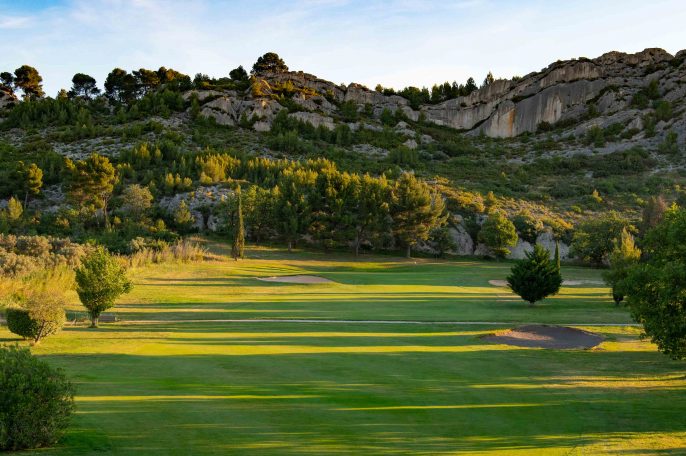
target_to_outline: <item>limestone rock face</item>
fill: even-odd
[[[5,109],[3,108],[9,107],[17,103],[17,99],[15,95],[8,91],[6,91],[2,89],[0,89],[0,110]]]
[[[536,240],[536,243],[547,249],[551,254],[551,258],[554,258],[555,246],[555,241],[552,232],[545,232],[540,234],[539,234]],[[560,241],[559,244],[559,254],[561,260],[565,260],[570,259],[570,246]]]
[[[512,259],[521,259],[525,258],[527,253],[533,250],[533,246],[529,242],[525,241],[520,238],[515,246],[510,249],[510,253],[505,258]]]
[[[317,128],[322,126],[330,130],[334,130],[335,128],[334,120],[330,117],[324,116],[317,113],[305,112],[296,112],[289,114],[289,118],[290,117],[297,119],[303,122],[308,123]]]
[[[202,106],[201,114],[212,118],[224,125],[237,125],[242,117],[261,122],[254,127],[260,131],[267,131],[276,113],[283,108],[275,99],[284,95],[304,110],[291,115],[313,124],[332,129],[339,120],[340,103],[356,103],[358,111],[368,110],[377,120],[385,110],[395,113],[399,111],[412,121],[417,121],[421,114],[425,121],[475,134],[484,134],[491,137],[513,137],[526,132],[535,132],[542,123],[553,124],[562,121],[579,128],[592,106],[601,122],[619,113],[624,113],[622,118],[614,121],[633,125],[639,123],[643,113],[629,106],[632,96],[653,80],[657,80],[665,100],[677,102],[686,97],[686,65],[682,62],[686,55],[683,50],[674,57],[664,50],[651,48],[634,54],[610,52],[594,59],[582,58],[556,62],[541,70],[513,80],[497,80],[465,96],[413,109],[408,100],[397,95],[388,96],[359,84],[338,85],[303,72],[287,72],[262,75],[253,87],[260,90],[238,93],[234,91],[190,91],[184,95],[188,99],[195,93]],[[406,137],[413,138],[415,133],[407,127],[394,129]],[[588,125],[576,133],[583,134]],[[352,123],[356,128],[367,128]]]
[[[456,249],[449,251],[450,254],[463,256],[468,255],[472,255],[474,252],[474,241],[464,227],[461,225],[451,226],[448,230],[449,234],[456,245]]]

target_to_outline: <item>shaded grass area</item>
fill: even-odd
[[[249,260],[185,265],[162,265],[132,271],[136,286],[133,293],[123,298],[115,310],[121,318],[131,320],[166,320],[189,319],[281,318],[378,320],[465,321],[494,321],[564,323],[631,323],[626,309],[613,307],[607,288],[597,284],[563,287],[561,293],[530,308],[507,289],[490,285],[489,280],[506,278],[512,263],[469,260],[438,261],[434,260],[404,260],[386,257],[356,258],[351,256],[310,253],[286,254],[282,251],[262,249],[250,251]],[[335,282],[328,284],[299,284],[267,283],[254,279],[260,276],[307,274],[325,277]],[[600,271],[585,268],[565,267],[563,273],[566,279],[600,283]]]
[[[681,418],[686,402],[686,377],[681,363],[673,362],[655,352],[653,345],[638,340],[635,328],[586,328],[602,332],[607,339],[596,351],[523,349],[488,343],[479,337],[493,330],[483,326],[467,330],[433,325],[380,327],[376,325],[304,324],[271,324],[161,323],[148,325],[111,324],[97,330],[74,326],[33,350],[54,364],[65,368],[78,386],[77,415],[61,446],[40,453],[61,455],[94,453],[119,454],[358,454],[363,451],[373,454],[649,454],[686,452],[686,424]],[[10,338],[3,327],[0,338]]]

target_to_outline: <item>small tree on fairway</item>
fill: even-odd
[[[242,199],[241,188],[238,186],[237,193],[237,205],[236,224],[235,222],[232,250],[232,256],[236,261],[240,258],[244,258],[245,234],[242,207]]]
[[[554,259],[555,264],[559,272],[560,270],[561,272],[561,262],[559,248],[559,241],[556,240],[555,246]]]
[[[603,273],[603,278],[608,286],[610,286],[613,299],[618,306],[624,299],[625,294],[623,281],[627,278],[628,274],[630,268],[639,262],[641,255],[641,251],[635,245],[633,236],[624,228],[619,239],[615,240],[615,246],[609,257],[610,269]]]
[[[131,291],[132,285],[126,276],[126,269],[102,247],[98,247],[84,259],[81,266],[76,271],[77,293],[83,305],[89,312],[92,323],[91,327],[97,327],[100,314],[104,311],[114,306],[115,300],[121,295]]]
[[[527,253],[526,258],[517,262],[513,267],[510,274],[507,278],[508,286],[518,295],[532,306],[538,301],[543,299],[548,296],[556,294],[559,290],[562,283],[562,277],[555,263],[550,260],[550,255],[548,251],[540,245],[536,245],[533,251]]]

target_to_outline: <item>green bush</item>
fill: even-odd
[[[65,303],[64,297],[59,290],[46,290],[33,292],[24,298],[21,307],[11,307],[6,310],[6,318],[9,330],[15,334],[31,340],[35,343],[39,343],[43,338],[58,333],[62,328],[66,320],[64,307]]]
[[[32,338],[32,335],[35,331],[35,322],[30,318],[28,309],[16,307],[8,307],[5,312],[5,316],[8,328],[11,332],[26,339]]]
[[[74,408],[74,390],[72,385],[60,370],[53,369],[45,362],[33,356],[28,349],[23,349],[16,347],[0,347],[0,422],[0,451],[9,451],[43,447],[56,443],[68,425],[69,418]]]

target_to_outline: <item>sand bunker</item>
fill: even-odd
[[[526,325],[515,328],[503,333],[486,336],[484,340],[496,343],[522,347],[528,347],[562,349],[587,349],[592,348],[600,344],[604,338],[600,335],[578,329],[562,326],[536,325]]]
[[[563,280],[563,285],[566,286],[589,285],[602,285],[605,283],[601,281],[587,280]],[[498,287],[507,287],[507,280],[489,280],[489,284]]]
[[[309,275],[290,275],[288,276],[257,277],[257,281],[258,280],[269,282],[288,283],[306,284],[327,283],[333,283],[333,281],[322,277]]]

